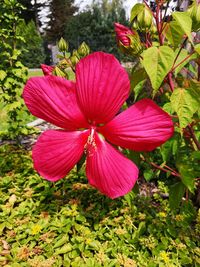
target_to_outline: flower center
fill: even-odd
[[[86,143],[84,147],[84,151],[86,155],[90,157],[91,156],[96,152],[97,148],[95,140],[96,127],[95,126],[91,126],[90,131],[90,135],[89,135]]]

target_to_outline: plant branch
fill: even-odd
[[[174,83],[172,77],[172,72],[169,72],[167,76],[168,78],[168,83],[170,87],[170,89],[173,93],[174,89]]]
[[[164,166],[165,168],[162,167],[153,162],[149,161],[142,155],[141,156],[142,160],[145,161],[157,169],[161,170],[162,171],[168,173],[166,172],[171,172],[172,175],[177,177],[181,178],[180,174],[178,173],[170,167],[165,164]],[[168,169],[165,169],[166,168]]]
[[[188,37],[186,37],[181,46],[177,54],[173,64],[172,68],[172,70],[180,54],[188,39]]]
[[[190,54],[180,62],[175,66],[172,68],[171,72],[172,72],[185,61],[191,57],[194,53],[193,51],[191,54]]]
[[[180,174],[175,171],[166,165],[163,166],[165,167],[164,169],[163,167],[162,167],[158,165],[153,162],[149,162],[149,164],[158,169],[167,173],[167,172],[171,172],[172,175],[177,177],[181,178]],[[165,169],[166,168],[169,168],[167,170]]]

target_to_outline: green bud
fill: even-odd
[[[58,43],[58,48],[60,52],[67,52],[68,50],[68,46],[69,48],[68,42],[66,42],[61,36],[61,38]]]
[[[145,6],[145,8],[137,15],[137,19],[138,25],[141,31],[145,31],[151,28],[151,27],[153,20],[153,16],[151,11]]]
[[[53,72],[56,76],[65,77],[66,77],[66,74],[57,66],[56,66],[53,71]]]
[[[120,41],[120,45],[119,47],[122,52],[129,55],[136,56],[136,57],[140,55],[142,53],[143,49],[143,47],[140,40],[139,36],[137,32],[133,32],[135,33],[132,35],[128,35],[130,34],[126,35],[129,37],[130,41],[130,46],[124,46]]]
[[[83,57],[89,54],[90,53],[90,49],[88,45],[84,42],[79,46],[79,47],[77,51],[80,57]]]
[[[143,49],[138,33],[137,35],[137,31],[134,35],[130,35],[129,37],[131,42],[130,43],[130,48],[132,49],[132,53],[130,54],[134,55],[138,55],[142,53],[141,52],[143,51]]]
[[[77,66],[76,65],[79,61],[79,59],[76,55],[72,55],[70,58],[71,62],[73,66]]]

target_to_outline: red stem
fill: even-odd
[[[184,46],[188,39],[188,37],[186,37],[181,46],[177,54],[173,64],[172,69],[173,69],[176,62]]]
[[[159,23],[161,23],[160,18],[160,5],[158,4],[156,8],[156,15],[155,17],[157,29],[159,38],[160,45],[163,45],[162,32],[161,26],[163,26]]]
[[[153,162],[149,162],[152,166],[160,170],[165,172],[169,172],[169,170],[167,170],[162,167],[161,167]],[[171,170],[170,171],[172,175],[177,177],[181,178],[180,174],[175,171],[169,167],[165,165],[166,168],[170,168]]]
[[[189,55],[175,66],[172,68],[171,72],[172,72],[185,61],[192,56],[194,52],[193,52]]]
[[[174,89],[174,83],[172,77],[172,72],[169,72],[167,78],[168,76],[169,87],[170,85],[170,89],[173,93]]]

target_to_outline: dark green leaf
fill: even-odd
[[[171,186],[170,185],[169,196],[169,200],[170,208],[173,209],[177,209],[179,206],[181,202],[182,198],[184,195],[186,187],[185,186],[182,182],[178,182],[176,183]]]

